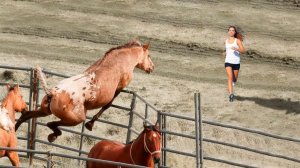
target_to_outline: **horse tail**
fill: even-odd
[[[39,66],[36,67],[37,75],[37,76],[40,80],[43,88],[45,92],[49,97],[51,94],[50,90],[48,88],[45,75],[44,74],[42,71],[42,68]]]

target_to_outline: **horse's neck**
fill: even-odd
[[[15,119],[15,112],[13,107],[14,103],[11,99],[10,96],[11,96],[10,93],[9,93],[6,98],[2,101],[1,106],[7,109],[8,110],[8,114],[12,122],[13,121],[14,123]]]
[[[132,153],[132,157],[135,163],[135,164],[140,165],[147,166],[147,167],[151,166],[151,159],[152,159],[150,154],[149,153],[145,151],[144,146],[144,137],[142,133],[142,136],[140,136],[134,141],[131,153]]]
[[[125,52],[121,52],[122,49],[118,50],[120,51],[115,51],[106,56],[100,60],[99,60],[89,67],[85,72],[90,72],[88,73],[94,72],[96,73],[103,70],[102,67],[108,67],[112,70],[115,68],[121,71],[121,75],[123,73],[129,72],[133,72],[133,70],[138,63],[139,61],[139,56],[137,51],[131,51],[135,49],[130,48]]]

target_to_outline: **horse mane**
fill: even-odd
[[[100,59],[90,66],[85,72],[89,72],[93,70],[95,66],[97,66],[101,64],[107,57],[111,52],[117,50],[125,48],[140,47],[143,45],[137,40],[132,40],[125,44],[120,46],[114,47],[110,49],[104,54],[103,58]]]
[[[116,47],[114,47],[110,49],[107,51],[102,59],[102,60],[105,59],[106,56],[111,52],[115,50],[126,48],[137,47],[139,47],[143,45],[137,40],[133,40],[123,45]]]

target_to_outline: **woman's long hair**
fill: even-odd
[[[230,28],[234,28],[235,32],[234,37],[237,38],[242,41],[244,40],[244,38],[243,34],[239,31],[237,29],[235,26],[229,26],[228,30],[228,32]]]

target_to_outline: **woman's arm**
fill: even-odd
[[[246,51],[241,41],[242,40],[237,39],[237,44],[239,47],[240,48],[236,50],[243,54],[247,53],[246,52]]]
[[[225,57],[226,57],[226,48],[223,53],[222,51],[222,56]],[[224,42],[225,47],[226,46],[226,42]]]

